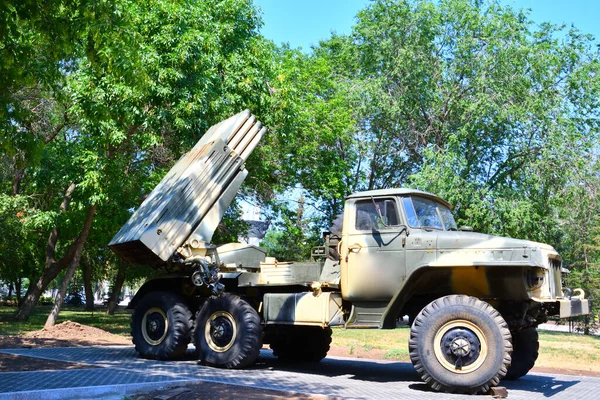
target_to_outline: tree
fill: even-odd
[[[79,265],[83,251],[83,244],[78,246],[71,260],[68,268],[64,276],[55,299],[54,305],[46,321],[45,326],[46,328],[54,326],[62,305],[71,279]],[[85,243],[89,234],[92,224],[96,207],[94,204],[87,212],[85,223],[80,236],[78,239],[83,243]]]
[[[293,188],[302,190],[307,206],[317,209],[323,216],[323,226],[327,225],[342,210],[344,197],[357,189],[358,178],[361,174],[360,149],[361,143],[354,135],[356,124],[352,111],[352,100],[347,83],[337,75],[333,64],[337,61],[324,52],[316,49],[313,54],[307,55],[299,51],[284,47],[274,50],[274,73],[269,82],[270,97],[268,103],[272,111],[264,114],[264,121],[270,131],[248,165],[254,171],[248,178],[246,187],[257,188],[267,209],[272,206],[278,207],[275,194]]]
[[[58,116],[50,120],[39,139],[25,118],[19,119],[14,115],[14,125],[19,132],[9,143],[15,148],[18,137],[33,137],[35,143],[41,143],[37,162],[26,161],[30,179],[19,184],[23,193],[44,194],[47,208],[55,207],[56,223],[49,236],[46,267],[30,290],[18,314],[21,319],[27,318],[44,287],[69,265],[77,269],[78,256],[87,238],[84,222],[91,211],[96,210],[96,223],[103,218],[113,222],[112,231],[102,237],[92,236],[105,245],[118,227],[127,219],[127,210],[134,207],[178,156],[197,140],[200,132],[233,111],[255,105],[259,107],[266,90],[263,68],[267,45],[257,33],[259,18],[250,2],[242,0],[173,3],[166,1],[149,3],[123,0],[105,7],[94,3],[84,10],[85,19],[74,8],[65,13],[75,37],[61,58],[60,83],[50,91],[42,86],[42,98],[51,98]],[[36,122],[42,117],[32,112],[27,115]],[[31,154],[30,147],[20,146],[26,155]],[[104,208],[118,211],[111,214],[102,212]],[[20,87],[10,91],[12,98]]]
[[[353,162],[360,162],[358,189],[395,187],[409,184],[444,196],[457,206],[457,218],[481,231],[558,243],[562,232],[557,220],[563,189],[570,184],[576,171],[587,168],[584,161],[597,142],[599,104],[598,51],[592,38],[575,30],[544,24],[536,28],[525,13],[493,2],[449,0],[439,2],[381,0],[372,3],[358,14],[358,21],[349,37],[334,36],[314,51],[336,61],[331,63],[338,87],[348,87],[349,97],[357,101],[353,117],[358,122],[353,141],[360,142],[364,150]]]
[[[568,192],[564,193],[566,205],[560,215],[562,224],[565,233],[560,245],[564,266],[571,270],[566,279],[566,285],[571,288],[582,288],[591,303],[591,315],[576,318],[585,334],[589,334],[593,328],[598,328],[596,317],[600,310],[598,302],[600,295],[600,202],[599,194],[600,188],[599,162],[598,155],[590,154],[588,161],[590,165],[590,170],[579,174]]]
[[[36,270],[37,263],[41,261],[38,248],[42,243],[42,237],[38,232],[48,226],[52,219],[51,213],[38,212],[31,204],[31,200],[23,196],[11,196],[0,194],[0,255],[0,280],[5,282],[14,289],[19,303],[21,302],[21,284],[26,279]]]

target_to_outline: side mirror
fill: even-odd
[[[461,226],[459,229],[460,231],[473,232],[473,227],[469,226]]]

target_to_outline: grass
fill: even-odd
[[[600,337],[555,332],[539,331],[540,354],[535,366],[550,368],[559,368],[600,372]],[[332,345],[348,348],[348,354],[352,355],[358,347],[366,351],[372,349],[377,350],[387,359],[409,362],[408,341],[410,329],[406,326],[392,330],[350,329],[334,328]]]
[[[600,373],[600,337],[588,336],[565,333],[540,331],[539,335],[540,347],[540,353],[536,366],[540,367],[595,371]],[[355,355],[359,350],[363,353],[370,353],[387,359],[409,362],[408,345],[409,327],[402,327],[394,330],[352,329],[334,328],[332,345],[347,349],[349,356]],[[112,316],[106,315],[106,308],[100,308],[94,312],[85,312],[82,308],[66,307],[61,310],[57,323],[68,320],[103,329],[112,333],[128,336],[130,332],[129,322],[131,317],[126,310],[120,309]],[[0,335],[17,335],[42,328],[52,306],[38,306],[28,321],[24,322],[15,322],[13,316],[17,308],[0,306]]]
[[[600,337],[575,334],[552,332],[540,332],[540,355],[535,366],[543,366],[551,368],[561,368],[582,370],[600,372]]]
[[[57,322],[60,323],[68,320],[82,324],[99,328],[115,334],[129,336],[130,332],[130,325],[129,327],[130,315],[126,310],[119,309],[111,316],[106,314],[106,308],[100,308],[92,313],[83,311],[83,307],[67,307],[62,307]],[[42,329],[52,306],[37,306],[27,322],[18,322],[14,320],[15,307],[0,306],[0,335],[17,335],[36,330]]]
[[[367,352],[374,350],[379,350],[384,351],[387,356],[388,353],[390,359],[402,361],[409,361],[407,348],[408,344],[409,328],[400,328],[393,330],[354,329],[333,328],[332,346],[347,347],[353,350],[359,348]]]

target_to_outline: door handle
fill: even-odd
[[[362,248],[359,244],[354,244],[348,248],[350,252],[354,253],[358,253]]]

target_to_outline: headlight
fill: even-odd
[[[529,291],[534,290],[539,288],[543,285],[544,281],[545,272],[543,268],[530,268],[527,272],[526,278]]]

